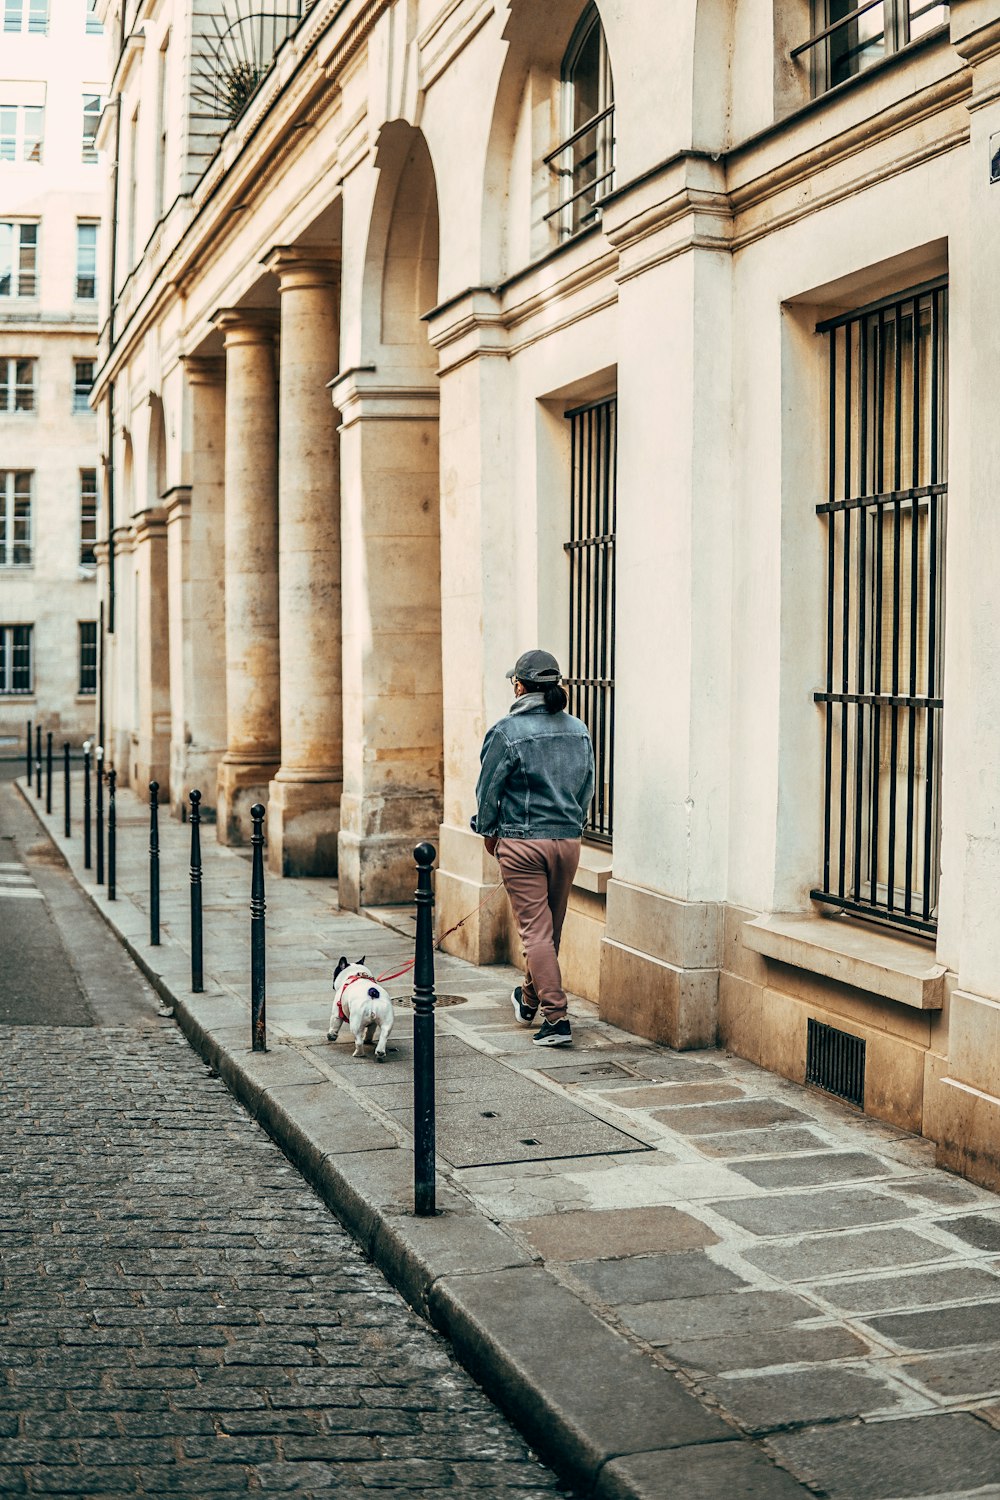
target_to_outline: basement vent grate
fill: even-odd
[[[808,1018],[806,1081],[860,1108],[864,1107],[865,1055],[866,1044],[864,1040],[813,1019]]]

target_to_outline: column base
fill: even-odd
[[[413,793],[408,795],[359,798],[347,793],[341,799],[341,827],[338,840],[338,898],[341,909],[358,910],[362,907],[404,903],[413,900],[416,877],[413,848],[422,841],[436,842],[441,820],[441,797],[431,794]]]
[[[283,876],[336,876],[338,868],[338,845],[342,780],[295,781],[293,772],[281,772],[269,785],[267,861],[270,870]]]
[[[508,900],[501,890],[478,909],[500,881],[499,865],[486,853],[482,838],[468,830],[442,824],[439,835],[439,861],[435,884],[436,931],[441,934],[464,918],[469,918],[442,943],[443,950],[477,965],[507,962],[513,950],[514,937]]]
[[[718,903],[681,901],[613,878],[608,884],[606,932],[602,941],[599,1012],[601,1019],[633,1033],[680,1050],[715,1046],[717,1032],[719,977],[722,941],[722,910]]]
[[[218,765],[216,798],[217,838],[222,845],[236,847],[250,845],[253,830],[250,810],[255,803],[267,805],[270,783],[278,768],[277,762],[264,762],[255,764],[233,763],[224,758]]]
[[[201,791],[201,816],[203,822],[214,823],[216,816],[218,766],[225,752],[221,749],[203,749],[187,744],[173,743],[171,747],[171,763],[169,793],[161,786],[161,800],[169,800],[171,816],[183,821],[187,817],[190,807],[189,792],[195,788]]]

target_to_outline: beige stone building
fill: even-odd
[[[510,919],[491,891],[498,871],[469,827],[482,733],[508,706],[507,666],[529,645],[555,649],[597,748],[599,783],[563,946],[568,983],[621,1026],[679,1047],[721,1045],[935,1140],[943,1163],[1000,1183],[1000,947],[995,940],[1000,874],[1000,656],[997,386],[1000,381],[1000,21],[995,0],[673,0],[393,0],[287,0],[106,0],[114,77],[101,135],[116,160],[112,311],[97,373],[102,430],[114,433],[102,560],[108,745],[121,774],[141,787],[155,775],[178,814],[198,785],[226,843],[246,839],[248,803],[265,799],[273,871],[337,874],[342,907],[401,902],[412,891],[414,842],[435,839],[439,923],[476,913],[449,943],[477,962],[511,952]]]
[[[97,417],[88,404],[97,358],[98,240],[104,188],[94,140],[104,95],[106,47],[99,21],[85,0],[5,0],[0,17],[0,738],[22,740],[29,719],[52,731],[57,744],[79,741],[94,730],[100,660],[100,636],[95,549],[100,485]]]

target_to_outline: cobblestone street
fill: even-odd
[[[201,1063],[169,1021],[150,1028],[0,1028],[0,1222],[3,1268],[0,1494],[113,1495],[337,1494],[344,1499],[372,1492],[431,1495],[467,1489],[481,1496],[550,1496],[557,1485],[431,1331],[386,1283],[264,1134]]]

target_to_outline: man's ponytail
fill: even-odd
[[[544,692],[544,706],[549,713],[555,713],[566,709],[568,702],[568,695],[560,683],[545,685]]]

